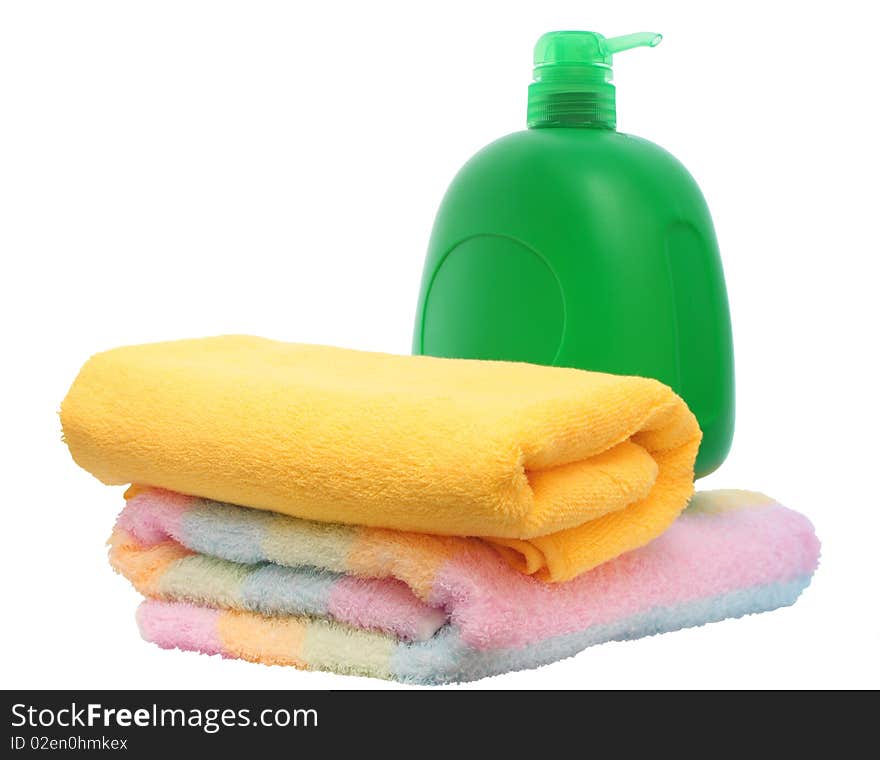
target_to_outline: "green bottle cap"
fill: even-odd
[[[615,129],[616,123],[615,87],[612,83],[612,55],[636,47],[654,47],[663,39],[661,34],[644,32],[607,39],[601,34],[585,31],[557,31],[545,34],[538,40],[534,52],[534,82],[529,86],[528,109],[528,127],[585,127]]]

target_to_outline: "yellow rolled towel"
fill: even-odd
[[[512,565],[548,581],[563,581],[657,537],[685,507],[693,488],[693,466],[700,439],[699,425],[681,398],[655,380],[525,364],[399,356],[273,341],[247,336],[226,336],[119,348],[95,355],[83,367],[60,408],[64,437],[76,462],[106,484],[141,484],[315,520],[447,535],[479,536],[491,541]]]

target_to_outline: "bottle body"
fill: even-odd
[[[724,460],[732,439],[734,416],[733,353],[728,304],[720,258],[710,214],[697,184],[674,157],[650,142],[606,129],[548,128],[517,132],[487,146],[465,165],[451,184],[436,218],[424,271],[414,334],[414,353],[450,357],[512,360],[652,377],[669,385],[685,399],[700,422],[704,437],[697,463],[697,476],[711,473]]]

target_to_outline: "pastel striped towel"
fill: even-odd
[[[679,519],[658,539],[564,583],[548,584],[514,570],[492,545],[476,538],[446,537],[317,522],[201,499],[158,489],[134,487],[111,537],[111,563],[147,597],[137,615],[142,637],[166,648],[177,648],[267,663],[431,684],[472,680],[512,670],[537,667],[605,641],[634,638],[791,605],[808,584],[818,561],[819,544],[808,519],[759,494],[742,491],[699,492]]]

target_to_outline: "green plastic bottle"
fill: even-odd
[[[615,87],[612,83],[612,55],[631,48],[659,44],[660,34],[642,33],[608,39],[594,32],[560,31],[541,36],[534,51],[534,79],[528,95],[528,129],[504,137],[478,152],[458,173],[441,204],[430,241],[415,324],[413,353],[447,357],[513,360],[653,377],[675,388],[697,416],[704,435],[696,466],[698,477],[712,472],[725,460],[735,426],[732,334],[723,272],[710,212],[694,179],[674,157],[651,142],[616,131]]]

